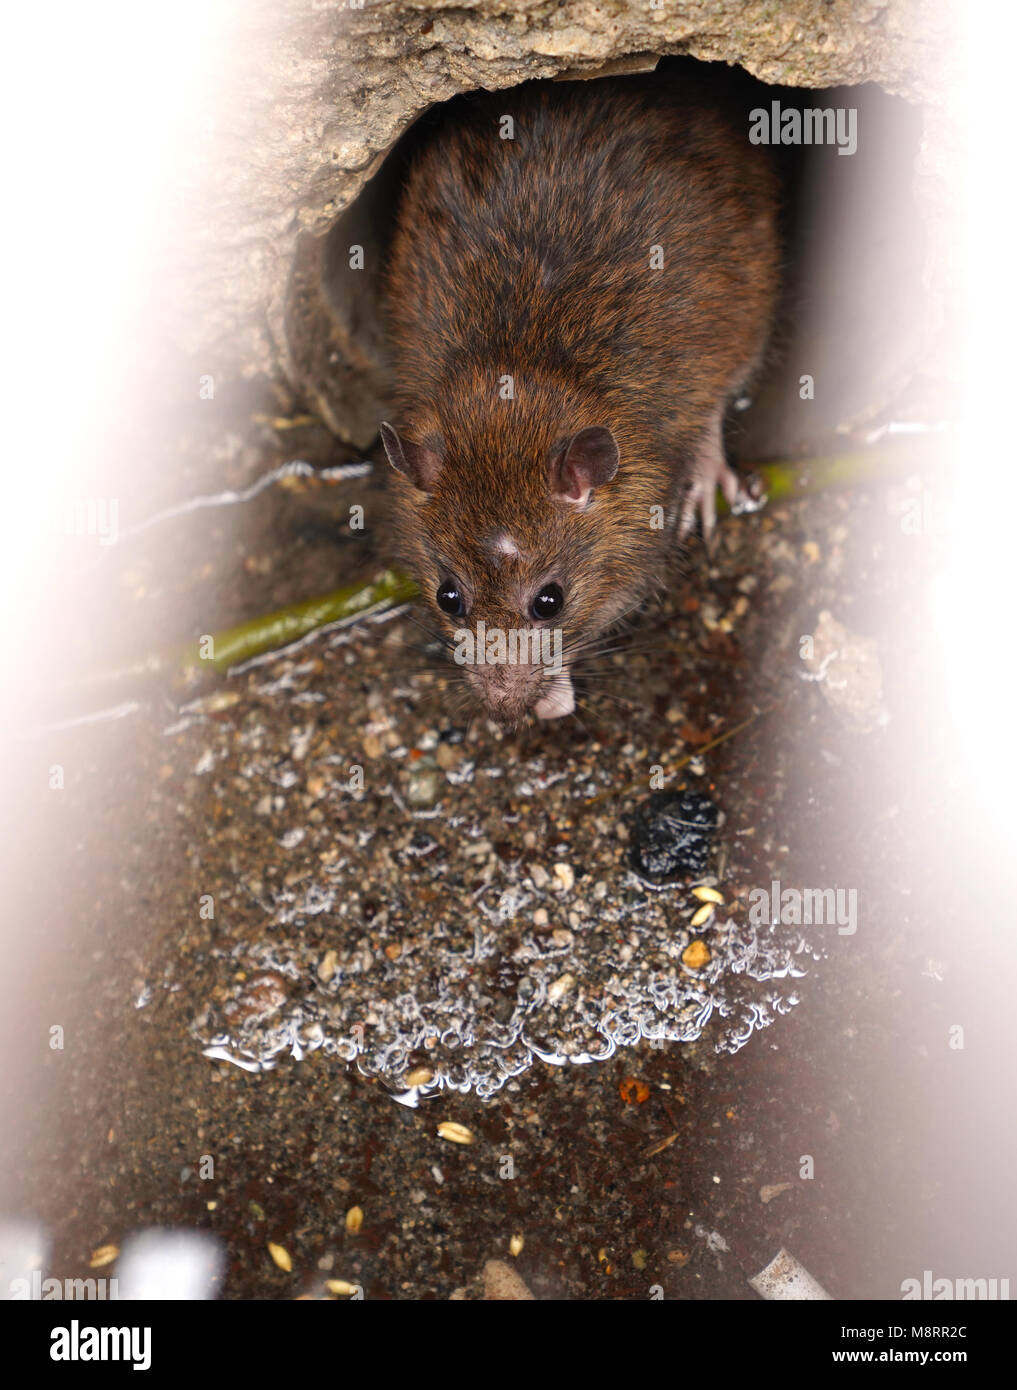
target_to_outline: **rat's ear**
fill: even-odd
[[[617,443],[612,433],[604,427],[588,427],[563,441],[552,450],[550,465],[550,488],[553,495],[581,510],[587,506],[593,489],[612,480],[616,474],[619,466],[619,452]]]
[[[380,427],[381,439],[391,466],[406,477],[418,489],[425,492],[432,491],[443,461],[441,453],[425,444],[417,444],[402,440],[394,428],[389,423],[382,423]]]

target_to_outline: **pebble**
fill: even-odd
[[[703,941],[697,939],[690,942],[683,952],[681,958],[684,965],[689,969],[699,969],[709,963],[711,956],[709,949]]]
[[[436,767],[428,766],[421,762],[416,765],[410,776],[407,792],[407,802],[417,808],[430,808],[436,804],[441,794],[442,780]]]
[[[760,1187],[759,1194],[760,1200],[765,1204],[767,1204],[782,1193],[793,1189],[794,1184],[790,1182],[783,1182],[781,1183],[764,1185]]]
[[[569,864],[559,861],[554,866],[554,875],[558,880],[564,892],[570,892],[575,883],[575,873]]]
[[[311,745],[316,726],[312,723],[302,727],[291,730],[290,738],[291,746],[291,756],[296,762],[304,759]]]
[[[459,748],[445,743],[440,743],[435,752],[434,757],[439,767],[443,770],[450,770],[459,765],[463,755]]]
[[[830,706],[850,729],[868,733],[882,721],[882,677],[878,644],[875,639],[864,637],[848,630],[828,610],[822,610],[816,620],[813,653],[803,660]]]
[[[444,1121],[437,1126],[437,1134],[447,1141],[462,1145],[468,1145],[475,1142],[475,1136],[468,1128],[456,1122]]]
[[[567,972],[553,982],[548,990],[548,999],[552,1002],[558,1001],[575,986],[576,981],[573,975]]]
[[[503,1260],[488,1260],[483,1269],[483,1297],[485,1301],[535,1301],[533,1294],[515,1270]]]

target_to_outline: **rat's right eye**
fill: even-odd
[[[453,617],[462,617],[465,612],[465,603],[461,592],[457,584],[452,581],[446,581],[439,586],[436,597],[437,604],[442,611]]]

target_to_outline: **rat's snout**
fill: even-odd
[[[465,667],[464,672],[466,683],[493,719],[509,728],[517,726],[530,711],[539,712],[537,707],[543,704],[548,689],[555,678],[547,674],[542,666],[512,664]]]
[[[556,719],[573,711],[575,703],[572,694],[572,680],[565,669],[552,673],[542,666],[484,666],[470,667],[464,671],[465,681],[494,720],[510,729],[516,726],[532,711],[540,719]]]
[[[465,683],[484,706],[490,716],[505,727],[516,727],[530,711],[543,719],[557,718],[572,712],[574,705],[571,678],[562,658],[560,633],[547,629],[528,629],[505,634],[480,622],[476,630],[463,629],[455,634],[454,660],[462,667]]]

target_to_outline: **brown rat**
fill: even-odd
[[[395,506],[400,549],[471,688],[494,718],[511,726],[530,712],[552,719],[574,708],[570,668],[662,580],[669,551],[701,513],[705,533],[712,529],[716,485],[734,502],[740,485],[723,458],[722,429],[727,406],[760,362],[774,309],[778,278],[777,185],[766,151],[751,144],[737,106],[704,99],[702,86],[651,76],[565,84],[531,83],[508,92],[460,97],[428,119],[431,127],[408,169],[385,277],[385,298],[396,380],[397,427],[382,425],[383,444],[395,471]],[[536,635],[547,629],[544,648],[491,644],[491,633]]]

